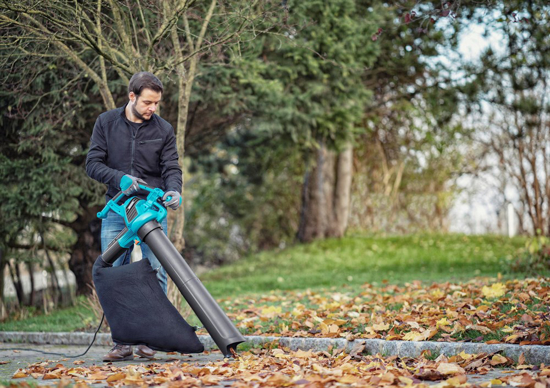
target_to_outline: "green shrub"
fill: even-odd
[[[521,272],[530,275],[541,275],[549,271],[550,271],[550,238],[543,236],[537,236],[527,241],[524,249],[521,250],[518,255],[511,260],[508,264],[508,267],[511,272]]]

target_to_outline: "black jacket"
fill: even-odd
[[[109,186],[106,195],[107,202],[120,191],[120,179],[127,174],[141,178],[146,181],[149,186],[160,188],[165,191],[173,190],[181,193],[182,185],[182,172],[179,166],[175,134],[172,126],[165,120],[155,114],[148,121],[144,121],[134,135],[132,126],[125,115],[125,106],[101,114],[96,121],[92,134],[90,148],[87,156],[86,165],[87,174],[92,178]]]

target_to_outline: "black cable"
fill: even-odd
[[[0,351],[8,350],[29,351],[38,352],[43,354],[56,355],[62,356],[66,358],[75,358],[83,356],[87,353],[94,343],[96,339],[98,333],[101,328],[103,322],[105,317],[103,313],[101,320],[97,329],[94,334],[92,341],[89,345],[87,349],[81,354],[77,355],[68,355],[63,353],[49,352],[31,348],[0,348]]]

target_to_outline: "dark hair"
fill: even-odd
[[[128,89],[128,93],[133,92],[138,97],[144,89],[150,89],[156,92],[163,93],[163,87],[162,83],[156,76],[149,72],[138,72],[132,76],[129,82]]]

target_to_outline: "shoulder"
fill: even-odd
[[[120,107],[115,109],[107,111],[99,115],[98,120],[102,125],[109,125],[109,123],[111,123],[120,119],[123,111],[125,107]]]
[[[152,120],[154,120],[154,124],[163,132],[169,134],[174,132],[174,130],[171,124],[167,121],[161,117],[156,114],[154,114]]]

